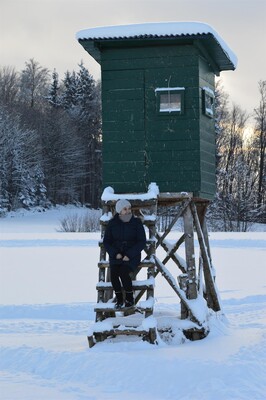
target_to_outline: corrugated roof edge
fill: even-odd
[[[107,26],[85,29],[77,32],[76,37],[77,40],[99,40],[118,39],[151,38],[189,36],[189,37],[197,35],[211,34],[223,50],[236,69],[237,63],[237,57],[234,53],[220,36],[210,25],[198,22],[159,22],[157,23],[134,24],[128,25]]]

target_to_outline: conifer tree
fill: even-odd
[[[52,74],[52,81],[48,94],[48,101],[51,106],[55,108],[57,108],[61,105],[60,96],[60,92],[59,79],[58,74],[54,68],[54,70]]]

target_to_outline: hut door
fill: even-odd
[[[150,69],[145,71],[145,120],[146,172],[147,180],[151,182],[156,182],[159,186],[161,191],[175,191],[177,180],[180,180],[181,160],[182,152],[179,148],[180,122],[183,118],[184,96],[184,88],[178,87],[178,77],[172,69],[168,72],[165,68],[163,72],[156,69]]]

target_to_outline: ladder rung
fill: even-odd
[[[101,261],[98,263],[98,267],[101,268],[108,268],[109,266],[109,261],[107,261],[103,260],[105,261]]]
[[[134,281],[132,282],[132,286],[134,290],[142,290],[153,289],[154,287],[154,283],[147,280],[148,281]],[[96,289],[98,290],[102,290],[103,291],[107,289],[111,289],[113,288],[111,282],[100,282],[96,285]]]
[[[114,309],[115,303],[103,303],[100,305],[95,307],[94,310],[96,312],[125,312],[131,310],[131,309],[134,310],[134,307],[125,309],[121,308],[121,310],[116,310]],[[145,311],[152,312],[154,308],[150,307],[142,307],[137,305],[136,307],[138,311],[145,312]],[[102,306],[105,305],[105,307]]]
[[[146,245],[149,246],[155,244],[156,244],[156,239],[147,239],[146,241]],[[101,240],[98,242],[98,246],[100,247],[104,247],[103,240]]]
[[[124,335],[138,335],[138,336],[142,335],[146,335],[149,333],[149,329],[145,329],[136,327],[132,327],[124,328],[126,327],[122,328],[116,328],[98,333],[96,331],[94,334],[96,339],[97,337],[97,335],[109,336]]]
[[[145,261],[141,261],[140,265],[139,263],[139,268],[143,268],[143,267],[147,268],[151,268],[155,267],[155,262],[148,260],[143,260]],[[105,260],[98,262],[98,267],[101,268],[108,268],[109,266],[109,261]]]

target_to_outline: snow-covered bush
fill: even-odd
[[[78,212],[70,214],[66,216],[60,220],[60,226],[59,231],[64,232],[96,232],[100,230],[100,224],[101,210],[87,210],[84,214],[79,214]]]

